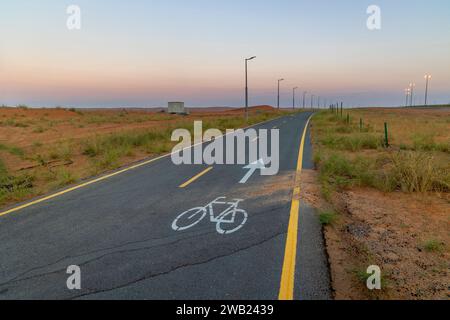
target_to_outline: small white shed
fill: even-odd
[[[184,102],[169,102],[168,105],[168,113],[173,114],[186,114],[187,112],[186,113]]]

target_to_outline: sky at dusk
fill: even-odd
[[[413,1],[401,0],[316,0],[132,0],[128,1],[104,0],[1,0],[0,8],[0,104],[10,105],[96,107],[151,107],[166,106],[168,101],[185,101],[188,106],[242,106],[244,102],[244,58],[256,55],[256,59],[249,63],[250,105],[276,104],[277,79],[284,78],[281,93],[283,106],[292,106],[292,87],[299,87],[298,101],[302,101],[300,93],[305,90],[330,101],[343,101],[349,106],[398,106],[405,102],[404,90],[411,81],[416,83],[416,104],[423,104],[426,72],[433,75],[430,87],[430,103],[450,103],[450,0]],[[381,30],[369,31],[366,25],[368,5],[378,5],[381,9]],[[81,30],[67,30],[67,7],[73,4],[81,7]]]

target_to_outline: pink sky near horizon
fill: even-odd
[[[207,29],[198,35],[186,30],[152,30],[152,21],[139,23],[140,28],[144,25],[150,29],[134,29],[130,23],[121,28],[107,24],[108,20],[118,16],[117,11],[109,18],[104,12],[97,23],[88,14],[99,15],[102,11],[85,3],[85,23],[80,31],[70,32],[65,29],[64,3],[55,8],[52,1],[46,0],[46,21],[35,24],[37,17],[26,11],[19,15],[6,16],[2,23],[12,29],[0,39],[0,103],[9,104],[91,106],[164,106],[168,100],[183,100],[189,105],[201,106],[220,105],[242,106],[243,102],[244,72],[244,57],[256,55],[257,59],[249,63],[250,104],[275,104],[277,78],[286,78],[282,85],[282,104],[290,106],[292,98],[292,87],[299,87],[299,101],[303,90],[331,100],[346,99],[349,103],[365,105],[376,104],[398,105],[404,101],[404,89],[410,81],[416,82],[417,100],[423,99],[424,73],[433,73],[430,102],[450,102],[450,42],[440,26],[421,32],[420,26],[414,26],[416,41],[408,34],[404,35],[403,27],[386,23],[381,31],[373,33],[366,30],[364,6],[354,8],[348,4],[349,18],[334,30],[309,25],[308,29],[300,28],[297,35],[282,26],[279,37],[271,30],[275,22],[259,26],[264,31],[250,30],[254,36],[249,44],[225,26],[211,34]],[[284,36],[282,31],[289,31],[295,38]],[[159,10],[167,10],[162,1]],[[429,11],[429,17],[440,13]],[[205,26],[200,23],[194,30]],[[431,29],[442,34],[430,33]],[[439,20],[445,26],[450,23]],[[36,10],[43,10],[36,5]],[[283,14],[290,14],[280,9]]]

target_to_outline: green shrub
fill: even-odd
[[[70,161],[73,155],[72,145],[68,142],[62,143],[60,143],[56,146],[50,151],[49,156],[51,160],[59,160]]]
[[[327,211],[326,212],[322,212],[319,217],[320,223],[323,225],[331,225],[335,223],[338,217],[338,216],[335,212]]]
[[[63,187],[70,184],[74,183],[78,180],[76,176],[70,171],[64,168],[57,170],[55,182],[57,187]]]
[[[434,134],[414,134],[412,138],[413,144],[413,150],[418,151],[438,151],[448,153],[450,152],[450,142],[448,143],[436,143]]]
[[[41,133],[45,132],[45,129],[41,126],[36,127],[33,131],[33,133]]]
[[[23,150],[21,148],[17,147],[8,146],[3,144],[0,144],[0,151],[5,151],[13,155],[15,155],[19,157],[23,158],[25,154]]]
[[[322,144],[332,149],[345,150],[354,152],[359,151],[365,149],[377,149],[380,145],[380,138],[376,136],[366,133],[355,133],[351,135],[347,136],[339,136],[335,134],[328,133],[325,137],[320,140]]]
[[[368,159],[358,157],[354,160],[350,160],[338,154],[333,154],[322,160],[320,167],[320,179],[322,183],[326,185],[325,189],[329,192],[329,187],[331,186],[339,189],[354,186],[376,186],[376,177],[374,173],[374,168],[375,163]]]
[[[434,150],[435,146],[434,135],[430,134],[414,134],[412,138],[414,150],[430,151]]]
[[[445,246],[446,245],[442,242],[434,239],[433,240],[429,240],[425,242],[422,246],[425,251],[430,252],[441,252],[444,250]]]
[[[437,165],[434,156],[423,152],[401,151],[400,152],[394,153],[391,158],[392,164],[391,170],[387,173],[388,177],[395,185],[398,188],[405,192],[425,192],[436,191],[445,192],[450,190],[450,175],[449,171],[441,168]]]
[[[9,175],[4,164],[0,161],[0,204],[8,200],[19,200],[29,193],[33,187],[33,182],[34,178],[32,176],[24,175],[16,177]]]
[[[349,137],[350,143],[349,142],[350,147],[350,150],[355,151],[363,149],[377,149],[380,145],[380,138],[376,136],[369,134],[363,133],[359,133],[359,134]]]

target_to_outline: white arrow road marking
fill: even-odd
[[[260,160],[256,161],[249,165],[243,168],[249,170],[248,172],[243,178],[240,182],[240,184],[245,184],[256,171],[256,170],[261,169],[259,170],[265,169],[265,164],[263,159],[258,159]]]

